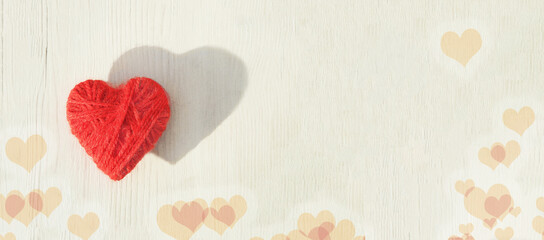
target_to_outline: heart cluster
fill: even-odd
[[[153,149],[155,144],[166,128],[170,115],[170,108],[167,94],[161,86],[150,78],[138,77],[130,79],[127,83],[116,88],[109,86],[106,82],[99,80],[88,80],[78,84],[70,92],[67,103],[67,117],[72,132],[78,139],[80,143],[99,168],[113,180],[119,180],[123,178],[131,171],[147,152]]]
[[[45,156],[47,149],[47,145],[44,139],[39,135],[33,135],[28,138],[25,143],[22,139],[16,137],[9,139],[5,146],[6,154],[9,160],[13,162],[22,167],[30,173],[36,164]]]
[[[48,217],[58,206],[62,200],[61,191],[57,188],[51,187],[44,193],[37,189],[32,191],[25,196],[17,190],[13,191],[4,196],[0,194],[0,218],[4,219],[7,223],[11,223],[15,219],[28,226],[37,215],[41,213]]]
[[[160,208],[157,215],[157,223],[160,229],[167,234],[177,239],[187,240],[204,225],[222,235],[228,228],[232,228],[245,213],[247,209],[247,204],[243,197],[236,195],[228,201],[222,198],[217,198],[212,201],[209,207],[203,199],[197,199],[190,202],[179,201],[172,205],[167,204]]]
[[[543,240],[544,238],[544,217],[542,216],[537,216],[533,219],[532,226],[533,224],[533,229],[542,236]],[[542,212],[544,212],[544,197],[541,197],[537,199],[536,204],[538,210]]]
[[[502,164],[508,168],[513,162],[520,154],[521,150],[519,143],[514,140],[512,140],[504,145],[500,143],[495,143],[489,148],[481,148],[478,154],[478,157],[481,162],[489,167],[494,170],[500,165],[498,164]]]
[[[465,224],[461,224],[459,227],[459,231],[464,235],[462,237],[456,236],[454,235],[447,239],[450,240],[475,240],[473,236],[471,234],[474,229],[474,227],[471,223],[464,225]]]
[[[315,217],[309,213],[305,213],[300,216],[297,223],[298,229],[289,232],[288,235],[278,234],[271,238],[271,240],[365,240],[365,236],[356,236],[355,228],[352,222],[346,218],[337,223],[334,216],[331,212],[325,210],[316,215]],[[256,237],[250,240],[263,240]]]
[[[470,179],[465,181],[458,181],[455,185],[455,189],[464,196],[464,204],[467,211],[472,215],[483,221],[484,226],[489,229],[493,229],[498,221],[502,221],[509,213],[516,218],[522,210],[518,207],[514,207],[514,202],[508,189],[504,185],[498,184],[491,186],[487,192],[475,186],[473,180]]]

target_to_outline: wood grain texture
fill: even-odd
[[[162,205],[201,198],[209,202],[216,198],[242,195],[247,202],[247,213],[221,237],[212,230],[202,228],[192,239],[249,239],[255,236],[266,238],[295,229],[299,215],[329,210],[338,219],[351,219],[358,234],[371,239],[446,239],[457,232],[459,224],[473,223],[475,239],[491,239],[495,235],[465,211],[462,196],[455,192],[454,185],[457,180],[474,179],[483,190],[494,184],[505,184],[523,212],[516,218],[508,218],[497,227],[512,227],[515,239],[536,239],[540,236],[531,227],[532,218],[543,214],[536,209],[535,200],[544,195],[544,166],[542,160],[544,107],[543,2],[539,0],[506,3],[489,0],[345,1],[281,1],[99,0],[3,0],[1,4],[0,157],[0,195],[16,189],[25,195],[34,189],[58,188],[62,193],[62,203],[49,217],[37,216],[28,227],[20,223],[0,221],[0,233],[13,232],[18,239],[78,239],[68,231],[67,221],[70,216],[95,212],[101,225],[90,239],[170,239],[157,225],[157,213]],[[133,75],[147,75],[165,86],[173,103],[172,121],[156,148],[141,161],[133,172],[120,182],[113,182],[98,170],[70,132],[65,111],[69,90],[85,79],[104,79],[117,85]],[[459,34],[470,28],[476,29],[482,37],[482,46],[465,67],[443,54],[439,45],[442,35],[450,30]],[[4,147],[11,137],[25,139],[35,134],[41,135],[47,143],[47,152],[30,173],[7,158]],[[515,139],[521,145],[521,154],[509,168],[502,167],[493,171],[478,161],[478,150],[482,147]],[[503,125],[502,114],[508,108],[518,109],[529,105],[537,115],[534,124],[521,136]]]

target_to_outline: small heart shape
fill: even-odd
[[[211,215],[215,217],[218,220],[224,223],[228,226],[231,226],[234,221],[235,221],[236,217],[235,212],[233,208],[227,205],[226,205],[222,207],[221,207],[218,212],[215,208],[211,208]]]
[[[89,239],[98,229],[100,222],[98,216],[92,212],[88,212],[83,218],[78,215],[74,215],[70,216],[67,223],[69,231],[74,234],[85,240]]]
[[[515,217],[516,217],[521,213],[521,209],[522,208],[518,207],[513,208],[513,206],[510,210],[510,214],[511,214]]]
[[[16,240],[15,235],[13,233],[9,232],[7,233],[3,236],[0,235],[0,240]]]
[[[10,217],[14,218],[15,217],[19,214],[24,207],[25,203],[24,199],[19,196],[15,195],[11,195],[6,198],[5,205],[6,211]]]
[[[194,201],[189,203],[184,204],[182,208],[178,210],[175,206],[172,209],[172,215],[175,220],[179,223],[187,227],[193,232],[202,224],[208,213],[208,209],[205,209],[197,202]]]
[[[495,232],[495,236],[496,236],[498,240],[509,240],[513,237],[514,233],[512,228],[510,227],[508,227],[504,229],[498,228]]]
[[[497,220],[495,218],[491,218],[489,219],[485,219],[483,220],[484,224],[484,226],[490,229],[493,229],[495,225]]]
[[[210,215],[205,220],[205,225],[216,232],[221,235],[229,228],[233,228],[235,225],[245,213],[247,209],[247,204],[244,198],[239,195],[231,197],[229,201],[223,198],[215,198],[211,203],[209,208],[210,210]]]
[[[544,217],[540,216],[536,216],[533,220],[532,224],[533,228],[536,232],[540,234],[544,234]]]
[[[512,199],[510,195],[505,194],[498,199],[497,198],[492,196],[488,197],[485,201],[485,209],[488,213],[497,218],[501,218],[499,217],[502,216],[504,212],[508,210],[511,203]]]
[[[512,140],[503,145],[500,143],[494,143],[491,147],[491,149],[484,147],[480,149],[478,153],[478,157],[481,162],[489,167],[494,170],[501,162],[504,166],[509,167],[516,159],[520,155],[521,149],[519,144],[516,140]]]
[[[167,94],[161,86],[150,78],[138,77],[130,79],[127,83],[116,88],[109,86],[106,82],[98,80],[88,80],[75,86],[70,93],[67,103],[67,118],[73,134],[77,137],[80,143],[99,168],[113,180],[120,180],[130,172],[143,157],[146,153],[153,149],[155,144],[166,128],[170,115],[170,109]]]
[[[43,206],[43,202],[41,197],[38,193],[34,192],[30,192],[28,196],[29,200],[29,203],[32,208],[40,212],[42,211]]]
[[[335,227],[334,224],[328,222],[324,222],[326,223],[323,223],[319,226],[316,227],[309,232],[308,237],[312,240],[330,240],[329,234],[333,231]]]
[[[40,160],[44,157],[47,149],[47,145],[45,141],[41,136],[37,135],[33,135],[24,142],[20,139],[15,137],[8,140],[5,147],[7,156],[9,160],[17,164],[22,167],[30,173],[31,171],[38,162]]]
[[[498,145],[494,147],[493,147],[491,151],[491,156],[498,162],[502,162],[504,159],[506,155],[506,152],[503,146]]]
[[[503,122],[505,126],[517,132],[521,137],[527,128],[531,126],[535,119],[535,113],[530,107],[526,106],[522,108],[518,112],[513,109],[507,109],[503,114]]]
[[[49,217],[52,212],[59,206],[62,201],[62,194],[59,189],[55,187],[50,187],[52,188],[47,189],[46,193],[43,195],[44,205],[42,212],[42,213],[48,217]]]
[[[474,189],[475,184],[473,180],[469,179],[465,181],[460,180],[456,182],[455,187],[455,188],[457,192],[466,196],[472,189]]]
[[[459,227],[459,231],[464,234],[469,234],[474,230],[474,226],[473,225],[469,223],[470,224],[463,225],[462,223]]]
[[[441,48],[445,55],[456,60],[465,67],[468,62],[480,49],[482,44],[482,40],[480,34],[476,30],[472,29],[468,29],[462,33],[460,38],[456,33],[452,32],[448,32],[444,34],[441,40]]]
[[[544,212],[544,197],[539,197],[536,202],[536,204],[537,208],[541,211]]]

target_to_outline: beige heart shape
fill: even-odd
[[[350,220],[344,219],[339,222],[329,235],[331,240],[333,239],[346,240],[353,240],[355,237],[356,232],[353,224]]]
[[[173,213],[176,211],[181,211],[188,203],[190,207],[193,204],[199,204],[202,209],[208,209],[207,203],[201,199],[196,199],[191,202],[187,203],[183,201],[179,201],[172,205],[167,204],[160,208],[157,214],[157,224],[161,230],[166,234],[176,239],[181,240],[186,240],[190,239],[193,234],[202,226],[202,221],[197,225],[192,225],[185,221],[179,221],[175,219],[175,215]],[[188,217],[180,212],[181,215],[177,218],[182,217]],[[190,228],[189,230],[189,226],[194,228],[194,233]],[[193,218],[192,221],[196,221]]]
[[[475,187],[465,195],[464,201],[464,205],[467,212],[476,217],[482,220],[488,219],[492,219],[494,217],[487,212],[486,213],[485,206],[485,200],[487,197],[487,195],[482,189]]]
[[[345,219],[335,224],[336,220],[332,213],[326,210],[323,210],[314,217],[311,213],[304,213],[299,217],[297,225],[299,229],[289,232],[287,239],[292,240],[365,240],[365,236],[355,236],[355,228],[353,223],[349,220]],[[278,239],[283,240],[284,238]]]
[[[301,232],[303,231],[297,230],[292,230],[294,231],[289,232],[287,238],[289,240],[312,240],[310,239]]]
[[[494,170],[495,170],[497,166],[501,163],[507,167],[509,167],[512,163],[519,155],[521,151],[519,143],[511,139],[504,147],[501,143],[495,143],[489,148],[481,148],[478,154],[478,157],[481,162],[489,167]]]
[[[33,208],[30,200],[33,192],[28,193],[25,198],[24,196],[24,206],[22,209],[14,218],[28,227],[29,225],[33,220],[40,212],[40,211],[41,210]],[[23,198],[23,194],[18,191],[12,191],[6,196],[17,196],[21,198]]]
[[[533,228],[536,232],[540,234],[544,234],[544,217],[540,216],[536,216],[533,220],[532,224]]]
[[[10,192],[6,196],[0,195],[0,217],[10,224],[13,219],[18,220],[27,227],[40,212],[48,217],[55,208],[60,204],[62,197],[59,189],[54,187],[47,189],[46,194],[43,194],[40,190],[36,189],[30,192],[25,196],[20,192],[15,190]],[[24,203],[16,206],[6,201],[9,198],[23,199]],[[19,207],[22,206],[22,209],[11,209],[14,207]]]
[[[322,210],[324,211],[319,212],[316,217],[315,217],[309,213],[305,213],[300,216],[297,224],[299,232],[300,230],[304,235],[308,236],[308,235],[311,231],[312,230],[324,224],[325,223],[329,223],[333,225],[333,227],[336,223],[336,221],[332,213],[326,210]]]
[[[514,208],[514,202],[508,190],[504,185],[496,184],[490,187],[487,193],[478,187],[471,187],[475,183],[470,179],[464,182],[459,180],[456,184],[456,190],[464,195],[464,206],[468,213],[480,219],[484,222],[484,226],[490,229],[493,229],[499,219],[501,222],[509,213],[515,216],[521,212],[521,210],[518,206]]]
[[[459,227],[459,231],[464,234],[468,234],[472,233],[473,229],[474,231],[474,226],[470,223],[465,225],[461,224]]]
[[[448,32],[443,35],[441,41],[441,48],[445,55],[456,60],[465,67],[468,62],[480,49],[482,44],[482,40],[479,33],[473,29],[468,29],[462,33],[460,38],[456,33],[452,32]]]
[[[508,227],[504,229],[498,228],[497,228],[495,232],[495,236],[496,236],[498,240],[509,240],[513,237],[514,233],[513,229],[510,227]]]
[[[0,235],[0,240],[16,240],[15,235],[13,233],[9,232],[7,233],[3,236]]]
[[[19,165],[25,169],[30,173],[33,168],[37,163],[45,155],[47,148],[46,142],[40,135],[34,135],[29,137],[25,143],[20,139],[16,137],[9,139],[5,146],[7,156],[9,160]]]
[[[475,185],[473,180],[469,179],[465,181],[462,181],[460,180],[456,182],[455,187],[456,191],[464,195],[468,195],[469,191],[471,191],[473,190]]]
[[[0,194],[0,218],[1,218],[7,222],[8,224],[12,222],[13,218],[8,214],[8,210],[6,208],[6,197]]]
[[[52,212],[59,206],[62,201],[62,195],[59,189],[55,187],[50,187],[43,196],[44,202],[44,206],[42,212],[42,213],[48,217],[49,217]],[[44,194],[40,192],[42,191],[37,190],[40,194]]]
[[[536,202],[536,204],[537,208],[541,211],[544,212],[544,197],[539,197]]]
[[[92,212],[88,212],[83,218],[78,215],[74,215],[70,216],[67,222],[68,230],[75,235],[85,240],[89,239],[94,233],[98,230],[100,223],[98,216]]]
[[[510,215],[511,214],[515,217],[517,217],[521,212],[521,208],[519,207],[514,207],[516,208],[512,208],[510,211]]]
[[[276,234],[278,235],[274,235],[270,240],[292,240],[290,239],[286,236],[287,235],[282,234]],[[251,240],[265,240],[262,238],[258,237],[255,237],[251,238]]]
[[[495,214],[501,214],[497,217],[501,222],[505,217],[505,216],[509,214],[511,209],[513,209],[514,205],[514,201],[508,190],[504,185],[500,184],[495,184],[489,188],[484,204],[487,210],[491,211]],[[485,204],[496,203],[491,205],[487,205]],[[521,211],[521,209],[518,210]]]
[[[521,136],[525,132],[527,128],[531,126],[535,119],[535,114],[533,110],[529,107],[525,106],[517,112],[513,109],[507,109],[503,114],[503,121],[506,127],[515,131]]]
[[[240,195],[236,195],[231,198],[228,203],[224,198],[218,198],[214,199],[210,205],[210,213],[205,220],[205,225],[209,228],[215,231],[221,235],[222,235],[228,227],[233,228],[237,222],[245,213],[247,209],[247,204],[244,198]]]
[[[483,219],[483,223],[484,227],[485,227],[491,230],[494,228],[497,223],[497,219],[495,218],[491,218],[487,219]]]

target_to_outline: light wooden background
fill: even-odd
[[[352,1],[242,1],[205,1],[3,0],[1,6],[0,155],[0,193],[57,187],[62,191],[63,201],[49,218],[37,217],[28,228],[17,222],[10,224],[0,220],[0,234],[11,231],[20,239],[78,239],[67,230],[66,221],[70,215],[97,212],[102,225],[91,239],[171,239],[157,228],[156,214],[160,206],[180,200],[227,198],[238,193],[246,198],[249,212],[222,237],[203,227],[193,239],[248,239],[255,236],[268,237],[295,229],[298,216],[305,212],[332,211],[338,219],[348,218],[356,225],[357,233],[371,239],[446,239],[457,232],[458,224],[474,223],[476,239],[493,239],[493,233],[483,229],[481,222],[464,211],[462,198],[453,188],[455,181],[473,178],[482,189],[499,182],[508,186],[523,214],[500,223],[499,227],[513,226],[516,239],[541,239],[531,228],[532,217],[540,214],[534,204],[537,197],[544,195],[543,135],[544,105],[544,2],[539,0],[511,1],[474,0]],[[173,105],[170,126],[154,151],[146,156],[133,172],[120,182],[112,182],[98,170],[70,132],[65,113],[66,100],[70,90],[85,79],[101,79],[119,83],[135,75],[153,77],[169,91]],[[24,139],[34,134],[41,134],[48,143],[48,152],[30,173],[6,159],[3,145],[13,136]],[[444,55],[440,49],[440,37],[449,30],[460,33],[469,28],[479,30],[483,40],[482,48],[465,67]],[[511,168],[492,171],[477,161],[478,148],[511,139],[519,141],[523,152]],[[502,112],[508,108],[518,108],[531,105],[538,117],[522,138],[504,127],[501,121]]]

